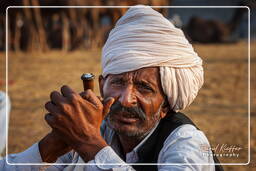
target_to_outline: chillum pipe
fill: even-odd
[[[83,82],[84,91],[87,91],[85,90],[91,89],[93,92],[94,88],[94,80],[95,76],[91,73],[86,73],[82,75],[81,78]]]

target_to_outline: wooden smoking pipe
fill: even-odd
[[[95,76],[91,73],[86,73],[82,75],[81,78],[83,82],[84,91],[89,90],[87,89],[92,89],[90,90],[94,91],[94,80]]]

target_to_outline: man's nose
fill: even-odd
[[[127,86],[121,93],[119,98],[119,102],[125,107],[132,107],[136,105],[137,103],[137,101],[134,90],[133,91],[133,86],[131,85]]]

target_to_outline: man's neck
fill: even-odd
[[[122,149],[124,153],[124,155],[130,152],[142,141],[145,136],[138,137],[134,137],[128,136],[118,135],[118,137],[120,141]]]
[[[155,129],[158,124],[158,122],[156,125],[147,132],[142,135],[138,136],[130,136],[119,134],[118,135],[124,155],[130,152],[145,138],[149,133]]]

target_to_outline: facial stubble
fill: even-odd
[[[138,118],[138,122],[134,125],[135,129],[131,131],[129,131],[126,129],[122,129],[122,126],[118,128],[115,123],[118,122],[114,119],[114,115],[116,115],[121,112],[123,112],[120,110],[124,110],[128,108],[126,108],[120,107],[123,109],[118,110],[118,109],[113,111],[113,110],[110,109],[110,111],[106,117],[105,120],[107,124],[107,126],[113,129],[118,135],[134,138],[139,139],[143,138],[157,125],[161,118],[160,115],[161,109],[164,103],[162,103],[155,114],[152,114],[151,117],[147,117],[146,115],[140,107],[135,107],[137,108],[136,110],[128,109],[129,112],[136,111],[136,112],[131,114],[131,116]],[[147,128],[148,129],[143,129],[143,128]],[[114,107],[115,109],[115,105],[113,105]],[[120,105],[122,104],[117,104]],[[150,126],[148,125],[151,124]]]

